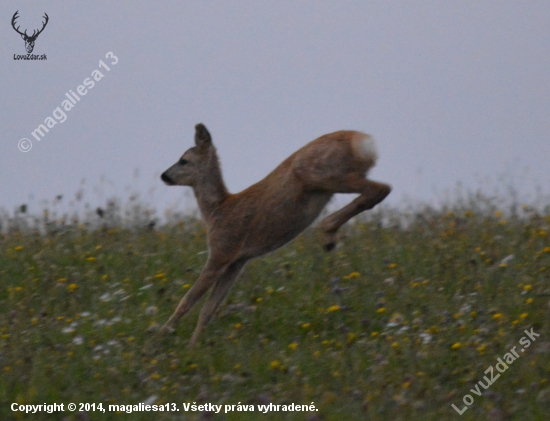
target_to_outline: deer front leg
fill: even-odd
[[[228,294],[232,286],[240,273],[246,262],[247,261],[238,261],[229,265],[222,275],[217,281],[208,299],[201,310],[197,324],[189,343],[189,347],[195,346],[199,336],[204,327],[208,324],[212,316]]]
[[[196,303],[223,274],[224,267],[214,263],[209,260],[206,264],[197,280],[181,300],[175,311],[161,329],[161,332],[166,333],[171,331],[173,325],[193,307]]]
[[[332,250],[336,244],[336,233],[341,226],[353,217],[366,210],[372,209],[376,205],[385,199],[385,198],[391,191],[391,187],[386,184],[363,179],[365,181],[360,183],[361,187],[356,192],[361,194],[350,203],[341,209],[329,215],[320,223],[320,227],[323,232],[325,237],[324,242],[324,246],[327,251]],[[346,190],[345,193],[350,193],[354,191]]]

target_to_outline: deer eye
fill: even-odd
[[[182,158],[182,159],[179,160],[179,164],[182,165],[188,164],[187,163],[188,161]]]

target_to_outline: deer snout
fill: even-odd
[[[172,179],[164,172],[161,176],[162,181],[166,184],[169,185],[174,185],[174,183]]]

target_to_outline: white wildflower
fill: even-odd
[[[72,342],[75,345],[82,345],[84,342],[84,337],[82,335],[79,335],[75,336]]]
[[[157,308],[156,306],[150,306],[146,308],[145,313],[145,314],[150,316],[153,315],[157,314],[158,309]]]
[[[515,255],[513,254],[511,254],[502,259],[500,263],[501,265],[509,263],[510,261],[514,259]]]
[[[157,399],[158,397],[157,395],[153,395],[149,397],[142,403],[145,405],[150,405],[154,403]]]

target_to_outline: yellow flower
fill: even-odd
[[[461,348],[462,344],[459,342],[455,342],[457,343],[454,343],[451,347],[452,350],[456,350],[460,348]]]
[[[528,291],[532,290],[532,285],[528,284],[529,285],[526,285],[522,288],[526,291]]]
[[[94,262],[96,259],[96,257],[91,256],[87,258],[86,257],[86,261],[90,262]]]
[[[522,319],[524,319],[528,317],[528,313],[522,313],[519,317]]]
[[[160,279],[165,277],[165,274],[161,272],[160,272],[155,275],[154,276],[155,278]]]
[[[533,302],[533,298],[529,297],[531,298],[527,298],[526,300],[526,304],[531,304]]]
[[[188,289],[190,288],[190,284],[188,283],[185,284],[181,287],[184,289]]]
[[[67,288],[67,289],[69,293],[73,293],[78,287],[79,286],[75,283],[70,284]]]
[[[234,326],[235,329],[241,329],[243,325],[241,324],[243,323],[236,323]]]
[[[502,217],[502,213],[501,211],[497,211],[496,210],[495,215],[497,218],[501,218]]]
[[[395,323],[401,324],[404,322],[404,318],[402,314],[395,312],[391,317],[389,321]]]
[[[347,342],[350,343],[351,343],[356,340],[356,334],[352,332],[349,332],[347,335]]]
[[[379,334],[379,332],[375,331],[374,330],[371,334],[371,337],[374,338],[378,336]]]
[[[484,344],[481,345],[477,348],[476,348],[478,352],[482,354],[484,353],[486,349],[486,345]]]
[[[271,361],[270,365],[271,369],[275,370],[279,368],[281,366],[281,362],[277,360],[272,360],[274,361]]]
[[[394,269],[398,266],[397,265],[396,263],[392,263],[387,267],[390,269]]]
[[[294,351],[298,348],[298,343],[294,342],[288,345],[289,350],[290,349]]]
[[[310,323],[304,323],[300,326],[304,329],[306,329],[310,327]]]
[[[264,300],[260,297],[259,297],[255,300],[257,303],[260,303]]]
[[[23,250],[23,246],[16,246],[15,249],[15,251],[21,251]]]
[[[492,318],[495,320],[497,320],[501,318],[502,318],[503,314],[502,316],[502,313],[495,313]]]
[[[548,246],[544,248],[544,252],[546,253],[550,253],[550,246]]]
[[[391,345],[392,348],[397,348],[399,347],[399,343],[397,342],[393,342]]]
[[[359,277],[360,275],[360,273],[355,271],[347,275],[343,276],[342,279],[347,280]]]
[[[381,314],[385,312],[386,310],[386,308],[384,307],[382,307],[376,310],[378,311],[375,311],[379,314]]]
[[[327,313],[335,312],[340,310],[340,306],[338,305],[332,305],[334,306],[330,306],[327,310]]]

